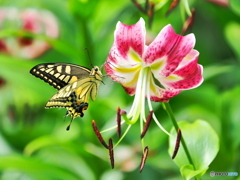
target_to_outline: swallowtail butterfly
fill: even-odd
[[[91,70],[85,67],[67,63],[44,63],[34,66],[30,71],[31,74],[43,80],[55,88],[59,90],[46,104],[45,108],[62,107],[67,109],[66,117],[68,114],[72,117],[71,121],[78,116],[83,117],[84,115],[83,111],[88,108],[88,102],[90,97],[94,101],[97,95],[99,86],[102,81],[102,74],[98,67],[94,66]],[[71,123],[70,123],[66,130],[69,130]]]

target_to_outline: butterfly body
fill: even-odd
[[[66,115],[70,115],[73,119],[77,117],[83,117],[84,115],[83,111],[88,108],[88,102],[90,97],[94,101],[97,95],[99,86],[102,81],[102,74],[98,67],[94,66],[91,70],[85,67],[67,63],[43,63],[45,64],[40,64],[34,67],[30,71],[30,73],[39,78],[43,80],[55,88],[59,90],[57,93],[53,95],[51,99],[46,104],[45,108],[53,108],[55,107],[60,108],[62,107],[67,109]]]

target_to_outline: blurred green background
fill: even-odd
[[[145,144],[149,146],[150,152],[143,172],[139,174],[139,164],[141,160],[141,145],[139,128],[134,126],[121,143],[115,150],[115,169],[111,169],[109,161],[108,151],[100,145],[92,129],[91,123],[94,119],[101,130],[111,127],[116,124],[116,110],[118,106],[127,111],[132,103],[133,97],[128,96],[120,85],[112,82],[109,77],[104,78],[105,85],[101,85],[96,102],[91,102],[83,118],[76,118],[73,122],[70,132],[65,130],[70,121],[68,116],[64,122],[65,109],[44,109],[45,104],[56,91],[46,83],[32,76],[28,71],[35,65],[46,62],[58,62],[73,63],[91,68],[88,56],[84,48],[88,47],[93,64],[102,67],[106,59],[113,41],[115,27],[117,22],[120,21],[125,24],[134,24],[143,16],[148,23],[148,18],[138,10],[130,0],[121,1],[101,0],[23,0],[19,1],[9,0],[0,0],[0,7],[13,7],[17,9],[34,8],[38,10],[48,10],[56,17],[59,28],[58,38],[53,39],[43,35],[29,35],[13,26],[0,26],[0,39],[25,37],[48,42],[52,47],[39,56],[27,59],[17,54],[12,55],[2,52],[0,56],[0,178],[6,180],[57,179],[55,180],[78,179],[90,180],[99,179],[104,180],[113,179],[117,180],[140,179],[168,179],[173,180],[182,178],[178,168],[171,159],[168,153],[168,137],[153,122],[145,138]],[[185,91],[173,98],[170,102],[176,118],[179,121],[185,120],[191,122],[197,119],[201,119],[210,123],[217,133],[220,139],[220,149],[217,156],[202,179],[236,179],[236,177],[210,177],[208,172],[240,172],[240,78],[240,5],[239,0],[229,1],[229,6],[221,6],[206,0],[190,0],[190,7],[196,10],[194,23],[191,30],[196,36],[196,49],[200,52],[199,63],[203,65],[205,80],[201,86],[193,90]],[[177,6],[167,17],[166,14],[171,2],[167,1],[155,0],[156,7],[151,29],[147,30],[154,38],[165,25],[172,24],[176,32],[180,34],[184,21],[181,16],[181,6]],[[155,112],[161,124],[169,131],[173,125],[160,103],[153,103]],[[106,139],[112,136],[115,143],[118,139],[114,130],[108,133],[103,134]]]

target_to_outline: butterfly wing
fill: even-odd
[[[89,97],[93,100],[95,100],[97,95],[97,91],[101,81],[102,80],[95,77],[97,76],[93,75],[89,75],[89,76],[78,80],[72,83],[67,85],[58,91],[47,103],[45,107],[46,108],[59,107],[63,107],[67,109],[68,110],[67,114],[69,114],[74,118],[79,117],[77,116],[83,117],[83,111],[87,109]]]
[[[91,71],[91,70],[85,67],[67,63],[45,63],[37,65],[30,70],[30,73],[35,76],[43,80],[55,88],[59,90],[66,86],[67,84],[72,83],[76,81],[89,75]]]

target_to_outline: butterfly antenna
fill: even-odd
[[[87,51],[90,63],[91,66],[94,67],[91,60],[90,55],[88,48],[85,48],[83,49]]]
[[[73,117],[72,117],[70,122],[66,129],[68,132],[70,129],[70,127],[72,123],[73,119]]]

